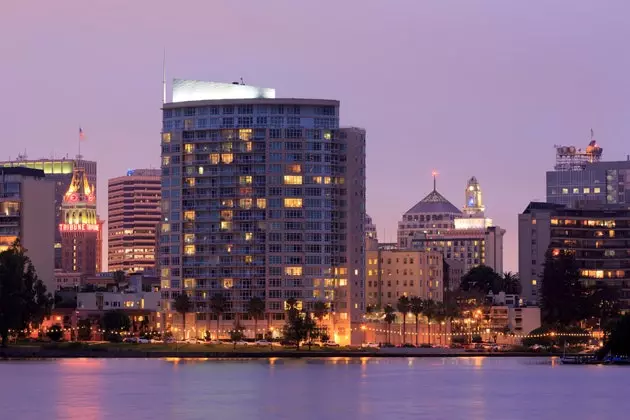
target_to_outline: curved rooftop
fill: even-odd
[[[425,197],[404,214],[433,213],[441,213],[462,214],[462,212],[442,195],[434,189],[434,190]]]

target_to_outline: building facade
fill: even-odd
[[[444,284],[443,257],[439,252],[399,249],[393,244],[379,244],[374,241],[370,241],[368,247],[366,258],[366,304],[373,307],[382,308],[389,305],[395,308],[399,298],[403,296],[411,297],[416,296],[426,300],[443,301]]]
[[[155,269],[156,239],[156,229],[160,221],[161,213],[161,169],[137,169],[128,171],[126,175],[108,180],[108,270],[115,271],[136,272]]]
[[[54,243],[55,219],[54,215],[55,203],[55,183],[47,178],[42,170],[19,167],[0,167],[0,251],[4,251],[19,239],[21,245],[30,259],[39,277],[46,286],[48,291],[54,292],[56,285],[54,273]]]
[[[286,299],[296,298],[306,310],[317,299],[330,304],[335,339],[341,342],[360,342],[359,326],[364,312],[365,222],[365,131],[357,128],[339,128],[339,101],[330,100],[298,99],[276,99],[274,90],[241,85],[175,80],[173,94],[176,102],[164,104],[163,113],[162,154],[162,218],[159,259],[163,298],[169,300],[181,293],[187,293],[195,303],[198,321],[211,323],[210,299],[218,293],[226,297],[229,305],[222,318],[226,326],[234,324],[236,316],[245,312],[249,300],[255,296],[265,298],[267,315],[272,323],[283,323]]]
[[[54,245],[55,265],[55,269],[62,269],[61,233],[58,228],[62,220],[62,208],[63,198],[69,187],[72,179],[74,169],[80,166],[84,168],[89,184],[95,186],[97,182],[97,166],[95,161],[89,161],[81,159],[45,159],[29,160],[21,155],[17,160],[11,161],[0,161],[0,167],[22,167],[41,170],[45,173],[46,179],[53,181],[54,185],[55,203],[55,223],[53,229],[55,240]]]
[[[101,234],[102,224],[98,219],[96,212],[96,198],[94,188],[89,182],[84,169],[77,166],[73,171],[73,175],[70,185],[63,198],[62,209],[62,220],[59,225],[62,241],[62,270],[66,272],[78,272],[88,275],[92,275],[100,271],[100,262]]]

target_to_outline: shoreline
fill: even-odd
[[[272,351],[243,352],[235,351],[146,351],[130,349],[117,350],[41,349],[8,348],[0,350],[0,360],[32,360],[86,358],[99,359],[157,359],[172,358],[195,359],[272,359],[343,358],[460,358],[466,357],[513,358],[539,358],[560,357],[562,354],[550,353],[506,352],[495,353],[485,352],[460,352],[412,351],[407,350],[403,351],[382,351],[370,352],[348,351]]]

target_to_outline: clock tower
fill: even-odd
[[[474,176],[468,180],[465,193],[465,205],[462,211],[469,217],[483,217],[485,209],[482,198],[482,193],[479,182],[477,180]]]
[[[89,275],[94,275],[100,265],[98,260],[101,235],[100,234],[101,225],[97,217],[95,191],[94,185],[89,184],[84,167],[75,167],[70,185],[63,197],[61,222],[59,228],[62,238],[62,269],[67,272],[79,272]]]

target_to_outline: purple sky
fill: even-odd
[[[109,0],[105,1],[66,0],[61,3],[40,0],[4,2],[0,19],[2,160],[27,150],[29,158],[76,155],[78,126],[82,125],[88,139],[81,149],[86,157],[99,160],[99,212],[106,218],[106,179],[124,174],[127,168],[158,166],[163,47],[167,48],[168,76],[230,82],[243,76],[245,83],[276,88],[279,97],[313,97],[339,99],[342,103],[342,124],[366,127],[368,134],[368,212],[376,221],[380,239],[395,240],[396,224],[402,214],[432,189],[431,169],[439,170],[438,190],[459,207],[462,203],[467,178],[475,174],[483,187],[489,216],[507,230],[505,269],[517,270],[516,217],[531,199],[544,199],[544,172],[553,166],[555,142],[585,147],[592,126],[608,160],[625,159],[629,134],[630,60],[628,52],[630,1],[539,0],[521,1],[428,0],[208,1]]]

